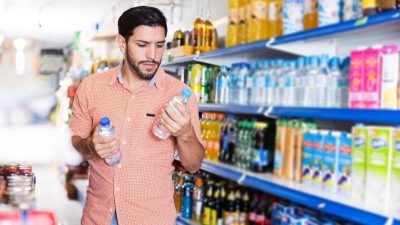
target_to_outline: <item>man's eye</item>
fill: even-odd
[[[165,46],[163,45],[157,45],[158,48],[163,48]]]
[[[139,47],[145,47],[147,45],[143,44],[138,44]]]

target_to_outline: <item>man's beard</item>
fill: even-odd
[[[134,70],[139,77],[145,80],[151,80],[154,76],[158,69],[161,63],[154,60],[140,61],[136,64],[134,63],[129,54],[129,50],[127,50],[125,56],[126,54],[126,59],[130,68]],[[151,63],[156,64],[157,67],[156,68],[154,72],[150,73],[140,70],[139,65],[145,63]]]

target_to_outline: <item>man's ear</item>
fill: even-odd
[[[117,35],[116,40],[119,46],[120,50],[122,53],[126,53],[126,42],[124,37],[120,35]]]

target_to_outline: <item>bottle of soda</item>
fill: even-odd
[[[235,155],[235,151],[237,143],[237,134],[238,130],[237,128],[236,121],[233,115],[230,116],[231,119],[229,123],[227,128],[228,150],[227,154],[225,157],[225,162],[229,164],[234,164]]]
[[[211,225],[211,209],[213,205],[213,181],[208,179],[206,196],[204,200],[204,212],[202,217],[202,221],[203,225]]]
[[[257,211],[258,205],[262,204],[261,203],[259,200],[259,195],[256,193],[254,193],[253,196],[252,201],[249,208],[249,225],[257,225]]]
[[[192,94],[191,90],[189,89],[183,89],[181,93],[181,96],[176,96],[171,100],[170,100],[168,104],[169,104],[177,115],[182,116],[180,112],[175,108],[173,103],[176,103],[186,106],[188,101]],[[152,130],[155,135],[156,136],[161,139],[166,139],[171,135],[169,131],[162,125],[160,121],[156,121],[156,122]]]
[[[185,179],[185,183],[183,187],[182,204],[182,211],[181,209],[182,216],[183,218],[192,219],[192,213],[193,215],[192,208],[192,202],[193,184],[191,181],[190,176],[187,176]]]
[[[182,190],[184,182],[183,178],[179,176],[178,181],[175,186],[174,200],[175,204],[175,205],[177,212],[180,212],[182,208]]]
[[[239,223],[239,219],[240,211],[242,208],[242,206],[243,202],[242,204],[241,192],[240,188],[237,188],[235,194],[235,216],[237,223],[236,221],[237,225]]]
[[[108,117],[102,117],[100,121],[99,135],[102,136],[114,136],[116,132],[114,125],[113,127],[110,120]],[[120,150],[118,152],[106,158],[105,157],[105,161],[108,165],[113,166],[114,166],[120,163],[122,158],[122,154]]]
[[[268,168],[269,164],[269,159],[267,145],[266,140],[267,140],[265,135],[268,124],[266,123],[257,123],[256,126],[255,142],[253,152],[252,150],[251,165],[252,165],[251,170],[255,172],[266,172]]]
[[[203,211],[204,193],[204,183],[202,178],[201,177],[197,177],[199,178],[196,178],[195,185],[193,193],[193,220],[200,222],[201,222],[201,218]]]
[[[248,191],[246,190],[242,196],[242,202],[239,214],[238,225],[248,225],[249,223],[249,216],[248,218],[249,213],[249,209],[250,199]]]
[[[224,218],[224,225],[232,225],[236,224],[236,218],[235,213],[236,215],[235,200],[235,193],[233,189],[232,188],[229,192],[227,200],[225,205]]]
[[[218,222],[221,221],[223,216],[218,213],[221,212],[220,195],[220,188],[218,184],[215,191],[214,191],[212,203],[214,204],[210,204],[211,210],[211,225],[217,225],[221,223],[222,222]]]

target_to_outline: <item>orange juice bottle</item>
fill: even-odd
[[[240,1],[242,0],[229,0],[229,18],[227,31],[226,38],[226,45],[227,47],[236,45],[239,43],[237,39],[238,33],[239,17],[239,13]]]
[[[318,0],[304,0],[304,30],[312,29],[318,27]]]
[[[283,7],[283,0],[269,0],[268,9],[268,18],[269,26],[268,26],[270,37],[274,37],[281,36],[283,33],[283,15],[282,11]]]
[[[204,145],[205,151],[205,155],[204,157],[209,160],[212,153],[212,149],[210,149],[211,144],[209,143],[210,137],[210,132],[211,134],[210,128],[211,118],[211,114],[209,113],[207,113],[207,118],[204,124],[204,128],[202,137]]]
[[[268,38],[269,37],[268,20],[267,20],[269,12],[268,11],[268,2],[271,0],[250,0],[251,8],[251,18],[248,24],[248,32],[247,30],[248,38],[248,42],[251,42]]]

